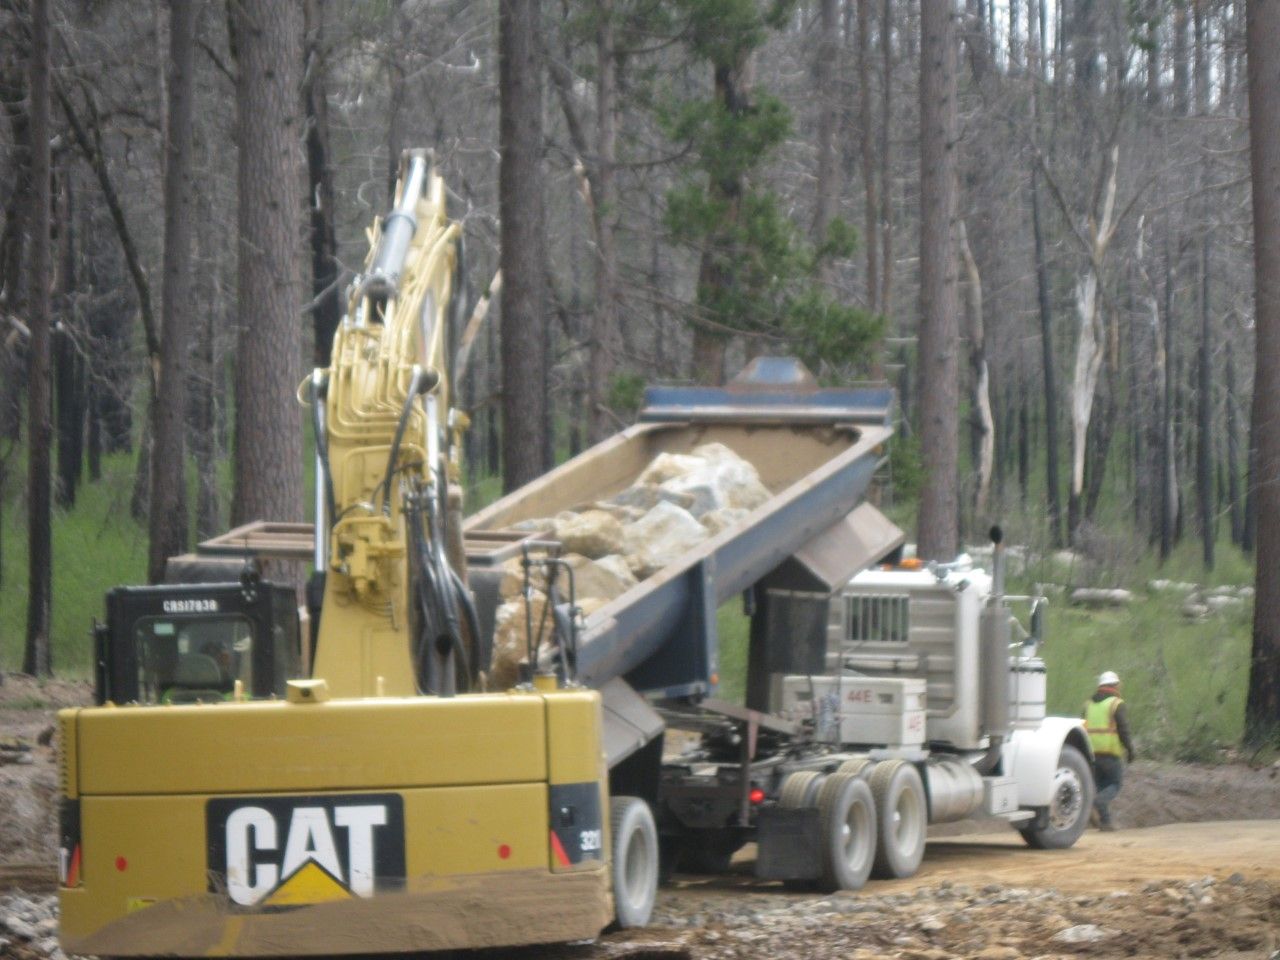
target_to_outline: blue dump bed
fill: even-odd
[[[762,357],[726,388],[650,387],[639,422],[468,518],[464,532],[468,545],[513,543],[528,533],[510,530],[519,521],[548,517],[604,499],[628,487],[659,453],[686,453],[707,442],[721,442],[753,465],[772,496],[744,519],[698,545],[589,616],[580,639],[578,666],[581,681],[601,689],[622,678],[636,692],[661,697],[695,697],[713,693],[718,678],[716,608],[769,574],[812,541],[846,520],[863,498],[891,434],[892,390],[819,388],[798,361]]]

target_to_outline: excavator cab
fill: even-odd
[[[187,704],[284,697],[288,680],[301,677],[299,620],[292,588],[246,575],[239,582],[180,584],[115,588],[106,595],[107,623],[95,625],[96,703]]]

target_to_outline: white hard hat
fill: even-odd
[[[1113,671],[1105,671],[1099,675],[1097,682],[1099,686],[1114,686],[1120,683],[1120,677]]]

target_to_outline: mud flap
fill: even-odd
[[[810,880],[819,878],[822,861],[822,840],[818,808],[788,809],[772,805],[760,808],[757,817],[757,839],[758,849],[755,872],[758,878],[769,880]]]

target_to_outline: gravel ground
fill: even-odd
[[[1013,888],[994,883],[979,887],[949,883],[886,896],[840,894],[825,897],[749,893],[710,901],[680,889],[664,892],[650,929],[611,934],[592,944],[465,953],[476,960],[515,956],[527,960],[592,960],[678,958],[721,960],[796,956],[850,960],[893,958],[900,960],[1046,960],[1084,956],[1108,958],[1168,958],[1183,957],[1276,958],[1280,887],[1234,874],[1220,882],[1210,875],[1194,881],[1151,881],[1137,889],[1078,896],[1050,888]],[[0,956],[17,960],[65,960],[55,940],[54,897],[13,894],[0,899]]]
[[[1009,829],[932,842],[920,875],[907,881],[874,882],[861,892],[830,895],[792,892],[750,877],[750,848],[740,854],[729,877],[682,877],[661,892],[652,924],[647,930],[612,933],[593,943],[465,954],[480,960],[502,957],[577,960],[790,957],[917,960],[1043,960],[1072,957],[1213,957],[1280,960],[1280,824],[1257,821],[1280,817],[1280,768],[1239,765],[1189,766],[1141,761],[1132,767],[1115,811],[1126,831],[1104,835],[1090,832],[1072,852],[1037,852],[1024,849]],[[41,687],[12,675],[0,689],[0,741],[17,739],[25,748],[0,765],[0,959],[65,960],[56,945],[56,899],[47,892],[24,893],[14,885],[47,887],[52,875],[56,772],[52,746],[39,743],[57,707],[85,701],[89,689],[82,683]],[[1227,819],[1253,823],[1191,823]]]

